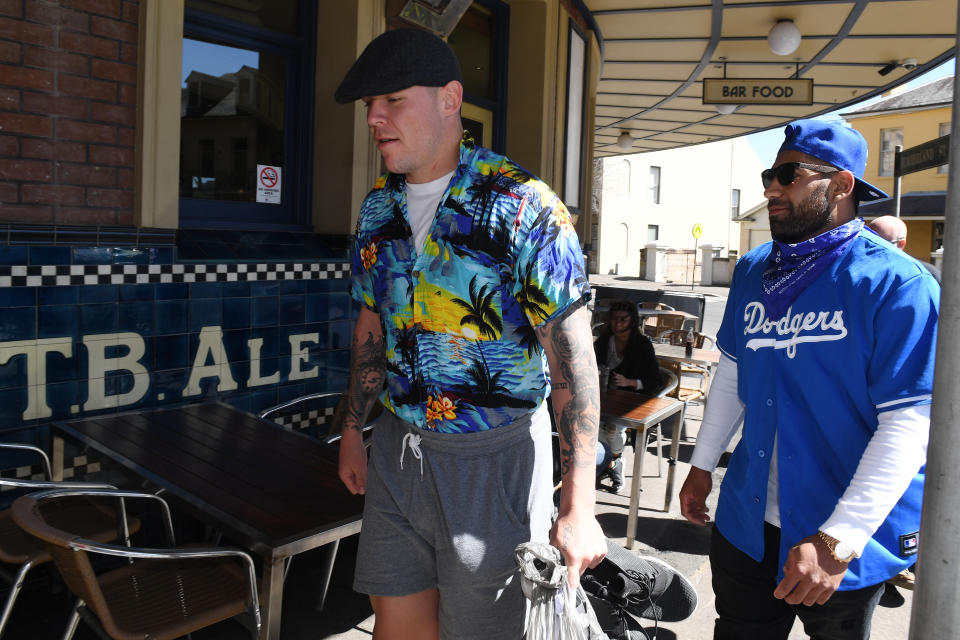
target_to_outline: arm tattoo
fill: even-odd
[[[376,336],[369,331],[367,339],[363,342],[355,335],[353,340],[350,382],[346,407],[335,420],[340,423],[340,429],[347,427],[359,431],[361,430],[371,407],[382,389],[386,374],[385,338],[381,335]]]
[[[555,389],[568,388],[570,398],[564,403],[554,401],[555,420],[565,446],[561,449],[561,470],[564,475],[573,467],[591,467],[595,465],[595,451],[600,412],[599,401],[599,383],[596,371],[585,364],[591,362],[592,350],[588,335],[582,336],[572,328],[560,318],[542,329],[541,338],[550,345],[561,370],[551,372],[555,381],[552,385]]]
[[[573,527],[568,523],[566,523],[559,532],[559,536],[561,545],[561,551],[567,551],[573,538]]]

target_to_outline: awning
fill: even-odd
[[[594,156],[600,157],[698,144],[784,126],[789,121],[846,107],[901,84],[952,57],[955,45],[957,0],[583,0],[600,32],[604,61],[596,99]],[[719,113],[714,105],[701,103],[703,78],[724,78],[810,78],[814,86],[811,105],[742,105],[726,116]],[[795,52],[785,55],[774,55],[767,41],[768,33],[778,20],[792,20],[803,38]],[[628,149],[618,148],[616,139],[625,131],[634,139]]]
[[[929,218],[934,217],[943,218],[945,209],[946,197],[946,191],[926,191],[924,192],[910,192],[901,196],[901,209],[900,214],[902,218],[917,217]],[[885,215],[894,215],[894,198],[880,200],[859,204],[859,216],[866,218],[873,218]]]

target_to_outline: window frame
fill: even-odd
[[[883,177],[892,177],[895,173],[895,162],[896,144],[892,145],[890,149],[884,150],[885,135],[889,132],[899,132],[900,138],[900,142],[899,146],[903,147],[903,139],[904,131],[903,127],[880,128],[880,141],[878,157],[878,176]],[[891,156],[889,173],[884,171],[884,159]]]
[[[502,0],[474,0],[474,2],[492,13],[494,24],[494,53],[492,65],[494,101],[464,90],[463,102],[488,111],[492,114],[492,135],[491,150],[502,154],[506,152],[507,97],[510,20],[510,7]]]
[[[651,198],[650,204],[658,205],[661,204],[662,166],[651,165],[649,168],[649,172],[651,180],[650,188]],[[654,180],[654,175],[657,178]]]
[[[287,57],[284,99],[284,151],[282,204],[226,201],[185,197],[179,197],[179,228],[266,230],[286,230],[295,231],[311,229],[311,198],[310,179],[313,161],[313,97],[315,86],[316,31],[317,6],[309,0],[300,0],[298,8],[302,34],[294,35],[263,29],[193,8],[184,8],[183,39],[194,39],[225,45],[265,51]]]
[[[731,219],[734,220],[738,217],[740,212],[741,196],[741,190],[738,188],[731,188]]]

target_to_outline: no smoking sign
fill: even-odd
[[[270,203],[281,204],[282,176],[281,168],[277,166],[263,165],[257,164],[257,192],[256,201],[259,203]]]

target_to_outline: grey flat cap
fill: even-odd
[[[349,70],[335,93],[335,100],[339,103],[348,103],[365,96],[374,96],[392,93],[414,86],[436,87],[445,85],[453,79],[462,83],[460,67],[454,52],[443,40],[429,32],[418,29],[405,28],[388,31],[380,35],[369,44]]]

